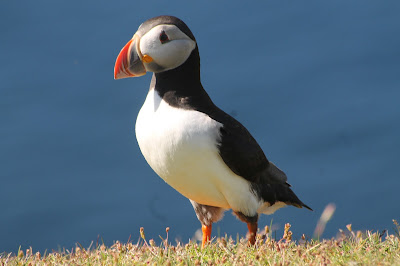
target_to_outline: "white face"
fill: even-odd
[[[197,44],[185,34],[177,27],[173,25],[158,25],[150,30],[140,38],[140,50],[141,54],[150,56],[153,60],[151,63],[143,63],[147,71],[156,72],[160,72],[176,68],[185,62],[195,48]]]

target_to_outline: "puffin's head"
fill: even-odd
[[[141,24],[139,28],[132,38],[122,49],[117,57],[114,69],[114,78],[117,79],[140,76],[144,75],[148,71],[158,73],[177,68],[185,62],[196,47],[196,41],[190,30],[183,21],[175,17],[169,16],[159,16],[148,20]]]

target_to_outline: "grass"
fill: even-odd
[[[257,236],[256,246],[248,246],[247,241],[241,238],[238,243],[231,238],[223,237],[215,239],[203,249],[195,241],[187,244],[178,243],[171,246],[168,241],[168,227],[166,239],[159,246],[152,240],[146,241],[144,229],[140,230],[141,239],[135,244],[129,242],[125,244],[117,242],[109,248],[103,245],[88,248],[78,247],[70,251],[66,250],[47,254],[33,253],[31,248],[24,252],[20,250],[17,254],[0,254],[0,265],[47,265],[52,264],[85,265],[121,265],[144,264],[156,265],[160,264],[171,265],[179,264],[184,265],[230,264],[243,265],[278,265],[294,264],[298,265],[321,264],[337,264],[400,265],[400,227],[397,221],[393,220],[395,227],[394,234],[367,231],[363,233],[360,231],[354,232],[349,224],[345,233],[341,230],[337,237],[329,240],[307,240],[304,234],[299,241],[293,241],[290,225],[286,223],[283,237],[279,240],[272,239],[272,233],[267,225],[263,233]]]

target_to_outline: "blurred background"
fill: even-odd
[[[350,222],[355,230],[393,230],[392,219],[400,219],[399,188],[400,120],[400,2],[394,1],[262,1],[251,3],[241,1],[217,2],[209,0],[180,2],[160,1],[62,1],[58,0],[18,1],[2,0],[0,8],[0,251],[15,252],[21,247],[40,251],[75,247],[77,242],[86,247],[98,239],[110,246],[115,240],[137,242],[140,227],[144,226],[147,239],[165,237],[165,227],[170,227],[169,240],[188,242],[200,226],[189,201],[171,188],[154,173],[141,155],[134,133],[136,116],[146,96],[151,76],[113,81],[114,59],[145,19],[164,14],[174,15],[185,21],[196,37],[200,51],[203,85],[217,105],[243,123],[258,141],[269,159],[286,172],[295,192],[314,212],[290,207],[282,209],[270,216],[262,215],[258,227],[273,224],[279,238],[286,222],[291,223],[295,239],[303,233],[311,237],[321,214],[327,204],[335,203],[336,211],[323,234],[325,238],[333,237]],[[221,222],[214,225],[213,235],[245,236],[247,228],[228,211]]]

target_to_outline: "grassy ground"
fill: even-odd
[[[47,254],[33,253],[31,248],[25,251],[20,250],[17,254],[0,254],[0,265],[72,264],[77,265],[103,265],[162,264],[171,265],[180,264],[184,265],[219,264],[253,265],[320,264],[342,264],[393,265],[400,265],[400,240],[398,223],[394,221],[397,230],[394,235],[386,232],[354,232],[349,224],[345,233],[341,231],[337,238],[328,240],[308,240],[303,236],[299,241],[293,241],[289,223],[285,225],[285,230],[282,239],[278,240],[271,239],[268,226],[262,231],[267,233],[258,235],[256,245],[249,247],[245,238],[235,242],[232,238],[221,238],[215,239],[202,250],[198,243],[193,243],[172,245],[168,244],[168,227],[166,240],[158,247],[153,240],[146,240],[143,228],[141,228],[141,240],[136,244],[131,243],[123,244],[117,241],[112,247],[99,246],[86,249],[78,246],[70,251],[54,252]]]

